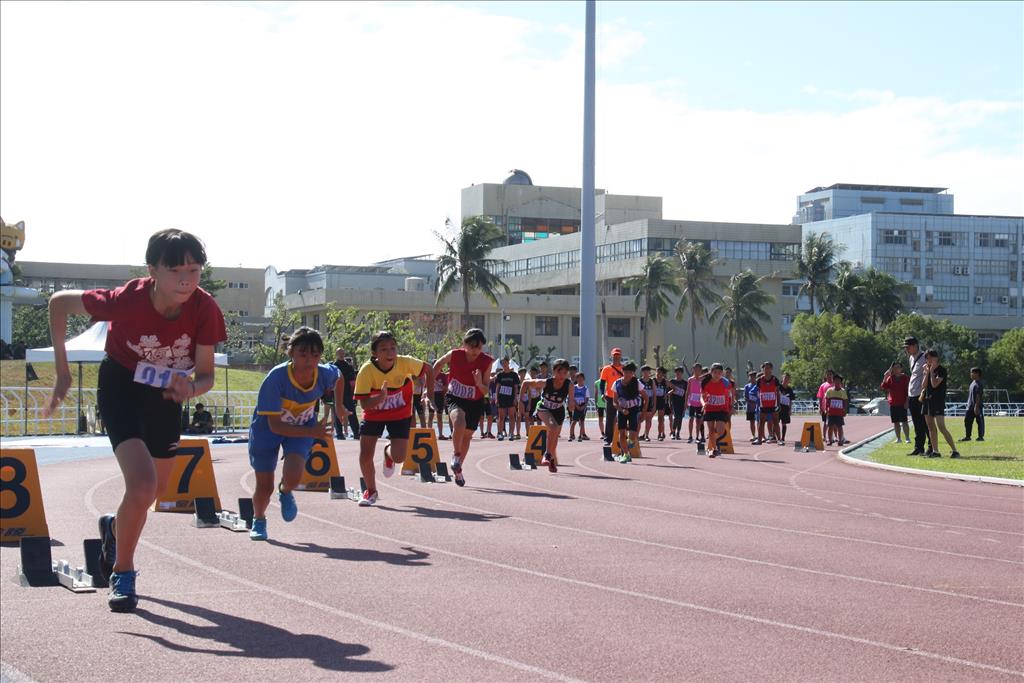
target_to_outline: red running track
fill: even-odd
[[[590,680],[851,681],[1019,680],[1024,674],[1024,494],[1021,489],[872,470],[840,463],[831,447],[826,453],[795,454],[791,447],[737,445],[737,453],[710,461],[679,442],[645,444],[644,458],[629,465],[604,462],[598,441],[562,444],[560,472],[508,470],[509,442],[475,441],[465,469],[468,485],[422,484],[406,476],[382,481],[380,505],[367,509],[317,493],[298,493],[300,518],[286,525],[271,507],[268,544],[222,530],[191,528],[187,515],[152,514],[138,553],[140,608],[133,616],[109,613],[103,592],[79,596],[59,588],[21,588],[14,579],[17,549],[0,550],[2,601],[0,652],[5,680],[319,680],[354,677],[426,681]],[[116,507],[121,480],[111,457],[43,466],[41,476],[51,534],[67,548],[54,548],[54,557],[80,558],[80,539],[95,536],[95,516]],[[225,504],[253,489],[245,445],[213,447],[219,490]],[[345,440],[338,445],[343,475],[358,480],[356,444]],[[854,418],[847,433],[858,439],[886,428],[885,418]]]

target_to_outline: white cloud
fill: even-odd
[[[322,263],[358,263],[436,249],[431,232],[460,211],[459,189],[475,182],[499,182],[511,167],[524,168],[539,184],[578,185],[581,174],[582,27],[554,27],[447,5],[331,3],[267,6],[184,3],[3,3],[0,25],[0,172],[4,219],[27,221],[28,237],[22,260],[138,262],[150,232],[168,226],[184,227],[205,238],[214,265],[306,267]],[[1019,137],[997,151],[963,146],[961,138],[1008,112],[1020,116],[1020,103],[997,101],[961,102],[860,93],[847,112],[704,110],[688,107],[676,82],[598,86],[598,185],[615,192],[664,195],[667,218],[788,223],[798,192],[832,182],[871,182],[949,186],[957,195],[957,210],[1021,215],[1024,168]],[[629,60],[645,44],[643,35],[618,22],[600,26],[601,69],[615,68],[619,82]]]

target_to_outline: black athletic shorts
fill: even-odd
[[[629,431],[638,431],[640,408],[633,408],[625,411],[618,411],[617,416],[617,423],[620,430],[626,429]]]
[[[603,407],[596,407],[598,418],[603,421],[605,413],[605,408]]]
[[[844,416],[827,415],[827,426],[844,426]]]
[[[757,418],[756,411],[752,411],[748,410],[746,412],[746,420],[749,421],[755,421]]]
[[[702,418],[703,414],[703,410],[702,407],[694,406],[688,406],[688,416],[691,418]]]
[[[908,419],[908,413],[906,408],[901,406],[890,406],[890,415],[892,424],[903,423],[907,423]]]
[[[539,416],[539,412],[547,412],[554,420],[558,426],[562,426],[564,422],[566,414],[565,408],[563,407],[556,409],[551,409],[540,407],[537,412]]]
[[[109,357],[105,357],[99,368],[97,400],[99,411],[107,432],[112,448],[116,449],[124,441],[137,438],[143,441],[153,458],[174,458],[180,436],[182,405],[163,398],[162,390],[134,382],[134,373]]]
[[[370,421],[364,420],[360,425],[360,436],[378,437],[382,436],[386,427],[389,439],[408,439],[413,417],[390,421]]]
[[[475,431],[478,427],[482,416],[489,402],[483,399],[464,399],[447,394],[447,403],[449,414],[454,407],[463,410],[465,414],[466,430]]]
[[[507,395],[499,394],[497,402],[498,408],[503,409],[509,409],[514,407],[516,399],[514,395]]]
[[[583,422],[586,417],[586,409],[577,409],[572,411],[571,418],[571,422]]]
[[[730,415],[727,411],[716,411],[714,412],[708,412],[703,415],[703,420],[705,423],[716,422],[728,422]]]
[[[945,415],[945,406],[944,402],[927,401],[922,404],[922,414],[936,417]]]
[[[423,412],[422,397],[419,393],[413,396],[413,408],[416,414],[420,414]]]
[[[782,424],[790,424],[791,420],[791,406],[782,406],[779,410],[779,419]]]
[[[667,407],[666,399],[662,396],[663,397],[656,397],[655,402],[655,409],[659,411],[666,411]]]
[[[445,412],[445,400],[446,392],[435,392],[433,395],[433,399],[435,410],[442,413]]]
[[[760,416],[765,417],[771,419],[772,414],[773,416],[776,411],[775,407],[768,408],[762,407],[760,410]]]

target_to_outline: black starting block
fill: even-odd
[[[423,462],[419,464],[417,476],[418,480],[422,483],[434,483],[435,479],[432,471],[430,462]]]
[[[83,549],[85,561],[85,571],[93,578],[93,586],[97,588],[105,587],[109,584],[103,580],[103,576],[100,567],[102,543],[101,539],[83,539]]]
[[[524,458],[523,470],[533,470],[537,469],[537,464],[534,455],[531,453],[525,453]]]
[[[24,586],[38,587],[59,585],[77,593],[91,593],[96,591],[95,578],[80,566],[72,567],[67,560],[53,561],[50,548],[51,538],[45,537],[23,537],[20,541],[20,563],[18,569],[19,582]]]
[[[706,446],[704,442],[697,442],[696,451],[698,455],[706,455]]]
[[[200,528],[219,528],[221,524],[218,512],[215,508],[215,500],[211,497],[197,497],[194,501],[195,511],[193,517],[193,526]]]
[[[511,470],[522,470],[523,468],[520,462],[518,453],[509,453],[509,464]]]
[[[436,468],[435,481],[439,483],[446,483],[451,481],[451,477],[448,470],[446,462],[437,462]]]
[[[604,461],[613,462],[615,461],[612,451],[612,447],[609,445],[605,445],[603,448],[603,457]]]
[[[341,499],[358,500],[359,496],[354,488],[347,488],[344,476],[332,476],[330,479],[330,495],[331,499]]]

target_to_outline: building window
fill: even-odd
[[[1010,243],[1010,238],[1009,234],[1003,233],[997,233],[993,235],[993,246],[999,248],[1006,248]]]
[[[885,197],[877,197],[861,196],[861,204],[885,204]]]
[[[470,329],[474,328],[483,330],[485,323],[485,315],[478,315],[472,314],[465,318],[465,325],[466,329]]]
[[[907,244],[907,230],[897,230],[882,230],[882,238],[883,244]]]
[[[782,330],[786,332],[790,331],[796,316],[796,314],[782,314]]]
[[[977,339],[979,348],[988,349],[999,337],[999,332],[978,332]]]
[[[571,325],[571,336],[576,337],[580,337],[580,317],[573,315]]]
[[[608,337],[625,338],[630,336],[630,318],[608,318]]]
[[[799,291],[802,285],[800,284],[786,283],[782,283],[782,295],[784,296],[795,297],[799,295]]]
[[[956,241],[953,232],[939,232],[938,237],[938,246],[956,246]]]
[[[800,252],[800,244],[796,243],[772,243],[771,246],[770,256],[771,260],[795,260]]]
[[[320,329],[320,315],[318,314],[314,314],[313,317],[313,323],[312,325],[313,329],[318,330]]]
[[[535,319],[535,336],[558,336],[558,316],[537,316]]]
[[[994,246],[993,235],[992,233],[980,232],[977,235],[977,247],[990,247]]]

